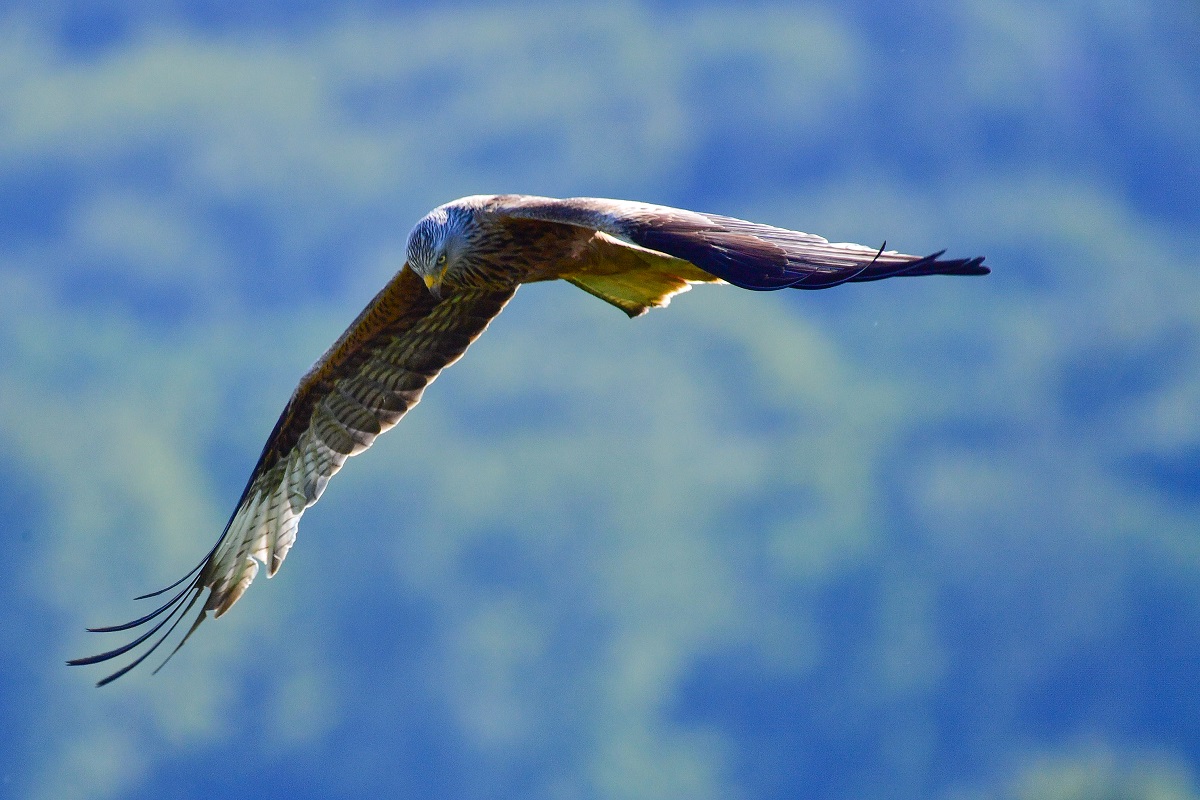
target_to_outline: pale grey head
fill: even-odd
[[[472,218],[471,210],[452,204],[446,204],[435,209],[415,224],[409,235],[406,247],[406,259],[408,264],[424,281],[429,290],[439,297],[441,284],[461,261],[468,247]]]

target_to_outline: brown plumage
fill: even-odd
[[[756,290],[827,288],[841,283],[907,275],[982,275],[988,272],[981,259],[941,260],[941,253],[920,257],[850,244],[830,243],[817,236],[736,219],[635,202],[592,198],[557,199],[517,195],[467,197],[437,208],[417,223],[409,237],[406,264],[301,380],[272,431],[232,515],[217,543],[193,570],[172,585],[142,598],[169,595],[159,608],[126,624],[89,630],[111,632],[148,628],[128,644],[95,656],[69,661],[74,665],[99,663],[145,648],[132,662],[98,682],[101,686],[133,669],[159,647],[207,594],[199,612],[171,653],[175,653],[210,613],[220,617],[241,597],[263,563],[273,576],[293,544],[300,516],[315,502],[347,458],[366,449],[419,401],[426,386],[482,333],[522,283],[562,278],[636,317],[696,283],[729,283]]]

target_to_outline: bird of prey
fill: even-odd
[[[347,458],[365,450],[419,401],[429,382],[462,355],[524,283],[563,279],[636,317],[696,283],[728,283],[748,290],[815,289],[900,276],[988,274],[982,258],[942,259],[944,251],[921,257],[846,243],[831,243],[820,236],[727,217],[632,201],[591,198],[558,199],[523,195],[481,195],[462,198],[434,209],[414,226],[406,243],[406,263],[301,380],[271,432],[232,515],[215,545],[194,569],[170,586],[137,599],[167,596],[161,606],[126,624],[90,629],[100,633],[145,630],[123,646],[68,664],[94,664],[143,650],[130,663],[98,682],[103,686],[128,672],[152,654],[199,605],[198,613],[166,660],[175,654],[210,612],[218,618],[234,605],[254,579],[261,563],[274,576],[294,542],[301,514],[316,501]]]

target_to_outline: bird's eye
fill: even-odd
[[[437,265],[441,265],[445,264],[447,260],[447,256],[443,253],[444,254],[439,255],[437,259]]]

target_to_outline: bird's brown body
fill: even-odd
[[[525,283],[557,279],[584,266],[580,261],[595,233],[585,229],[537,221],[499,217],[485,210],[475,216],[478,232],[472,236],[469,250],[463,254],[461,265],[446,289],[485,288],[502,289]]]
[[[347,458],[366,449],[410,409],[443,368],[460,358],[523,283],[565,279],[636,317],[696,283],[729,283],[756,290],[829,288],[845,282],[930,274],[980,275],[988,272],[981,258],[946,260],[828,242],[818,236],[731,218],[635,202],[594,198],[557,199],[522,195],[470,196],[435,209],[415,226],[409,238],[406,263],[302,379],[277,422],[222,535],[204,559],[185,577],[148,597],[174,592],[159,608],[129,623],[93,630],[109,632],[151,627],[127,645],[71,664],[97,664],[147,646],[131,663],[100,681],[101,686],[128,672],[162,644],[208,591],[201,609],[172,655],[211,612],[220,617],[241,597],[263,563],[272,576],[293,544],[300,516],[320,495]]]

